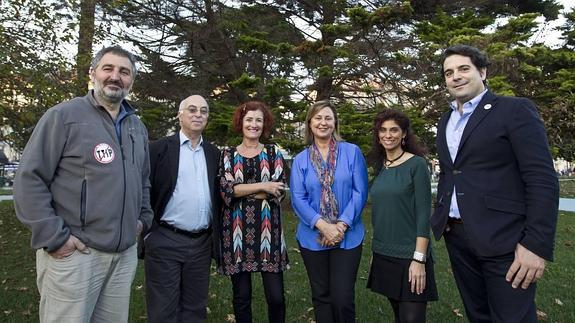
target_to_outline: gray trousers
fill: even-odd
[[[178,233],[162,227],[155,227],[145,240],[145,257],[146,297],[148,322],[153,323],[188,322],[202,322],[206,321],[211,257],[212,235],[207,234],[194,238]]]

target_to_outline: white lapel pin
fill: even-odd
[[[489,110],[492,106],[491,104],[486,104],[484,107],[485,110]]]

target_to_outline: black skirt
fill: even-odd
[[[375,292],[397,301],[408,301],[419,302],[436,301],[438,297],[434,274],[432,259],[428,259],[425,265],[426,277],[426,286],[422,294],[412,293],[409,281],[409,267],[412,261],[411,259],[406,259],[391,257],[373,253],[373,255],[367,287]]]

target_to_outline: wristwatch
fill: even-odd
[[[413,258],[413,260],[419,263],[424,264],[426,263],[426,255],[423,253],[416,251],[414,251]]]

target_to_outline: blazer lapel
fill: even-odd
[[[470,118],[464,129],[461,140],[459,144],[458,151],[458,155],[466,141],[477,126],[484,118],[495,106],[494,102],[496,97],[492,92],[488,91],[484,96],[475,109],[470,117]]]
[[[440,120],[438,125],[437,140],[437,150],[439,155],[441,155],[441,159],[451,164],[453,163],[448,149],[446,137],[446,130],[447,124],[450,118],[451,112],[451,108],[449,111],[443,114]]]
[[[209,184],[210,192],[214,192],[215,179],[216,175],[216,167],[212,167],[211,165],[216,165],[220,162],[214,159],[215,155],[211,152],[213,147],[208,142],[204,141],[204,145],[203,149],[206,161],[207,168],[208,174],[208,180]]]
[[[171,137],[168,143],[168,169],[171,188],[172,192],[175,187],[177,179],[178,174],[179,160],[180,147],[179,136],[179,132]]]

